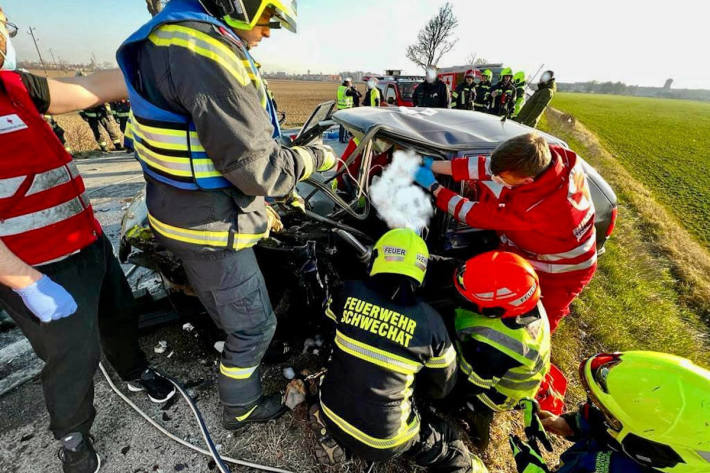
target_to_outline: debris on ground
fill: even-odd
[[[295,378],[295,370],[291,367],[287,367],[283,368],[283,375],[286,379],[291,380]]]
[[[284,397],[285,399],[284,403],[288,408],[292,410],[306,400],[306,386],[303,380],[299,379],[294,379],[287,385],[286,390]]]
[[[186,323],[182,326],[182,330],[189,333],[193,332],[195,329],[195,328],[190,322]]]
[[[156,346],[154,348],[154,352],[157,354],[164,354],[167,349],[167,341],[164,340],[160,340]]]
[[[217,352],[222,353],[224,349],[225,341],[218,341],[214,343],[214,348]]]

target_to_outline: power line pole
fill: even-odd
[[[53,63],[55,66],[55,67],[57,66],[57,62],[53,53],[53,49],[51,48],[48,49],[48,50],[52,58]]]
[[[37,52],[39,57],[40,62],[44,70],[45,74],[45,76],[48,76],[48,74],[46,66],[40,52],[34,32],[37,28],[30,27],[29,30],[29,34],[30,34],[32,38]]]

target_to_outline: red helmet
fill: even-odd
[[[472,69],[465,71],[465,78],[470,77],[475,78],[475,74],[473,69]]]
[[[490,317],[500,317],[504,318],[513,317],[527,313],[534,309],[538,302],[540,297],[539,279],[533,267],[522,257],[514,253],[501,251],[491,251],[476,256],[470,259],[454,273],[454,284],[459,293],[468,301],[474,305],[477,312]]]

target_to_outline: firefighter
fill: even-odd
[[[368,89],[365,95],[363,102],[363,106],[379,107],[381,102],[381,95],[379,90],[377,87],[377,79],[373,77],[368,80],[367,85]]]
[[[698,473],[710,471],[710,429],[707,424],[710,417],[710,372],[685,359],[673,355],[646,351],[594,355],[582,362],[579,369],[581,382],[587,393],[587,401],[578,411],[556,416],[542,411],[542,423],[549,432],[566,438],[574,444],[561,455],[559,467],[551,470],[557,473]],[[547,473],[551,471],[535,449],[515,436],[510,441],[518,471],[522,473]]]
[[[223,409],[223,427],[234,431],[251,422],[265,422],[284,413],[280,393],[263,393],[259,365],[273,337],[277,321],[252,247],[269,235],[272,213],[266,206],[265,197],[286,198],[294,193],[295,185],[315,173],[333,168],[337,158],[330,147],[322,145],[286,148],[277,142],[280,132],[277,116],[249,51],[270,35],[273,27],[296,31],[296,0],[244,0],[171,0],[161,12],[122,43],[116,56],[126,79],[132,108],[128,131],[146,180],[146,201],[150,226],[158,241],[181,259],[191,286],[217,326],[228,334],[219,367],[218,390]]]
[[[415,107],[444,108],[449,108],[451,99],[448,86],[438,77],[437,69],[434,67],[428,67],[426,73],[426,79],[415,88],[413,95],[413,102]]]
[[[527,259],[537,272],[540,282],[544,305],[553,333],[562,318],[569,314],[569,305],[589,282],[595,272],[597,259],[594,221],[595,213],[589,187],[579,157],[570,150],[548,144],[542,136],[532,133],[512,138],[500,144],[490,157],[477,156],[434,162],[429,169],[425,164],[417,172],[417,183],[433,191],[439,208],[472,227],[497,230],[500,240],[500,249],[516,253]],[[431,172],[453,176],[454,181],[471,180],[472,199],[468,199],[440,186]]]
[[[514,108],[511,118],[515,118],[519,113],[525,102],[525,91],[527,86],[525,73],[522,71],[517,71],[513,77],[513,83],[516,89],[516,96]]]
[[[65,131],[54,118],[52,115],[46,114],[42,116],[52,129],[57,138],[59,139],[67,153],[72,154],[72,148],[67,144],[65,136]]]
[[[456,355],[443,321],[439,314],[415,295],[425,276],[429,253],[425,242],[410,229],[394,229],[383,235],[375,245],[370,278],[364,281],[347,281],[337,295],[327,302],[326,314],[336,325],[333,353],[320,389],[320,408],[314,406],[311,410],[312,426],[325,428],[319,441],[320,458],[327,462],[343,457],[342,447],[368,461],[383,461],[404,454],[421,466],[440,472],[487,472],[485,466],[455,435],[454,427],[437,418],[421,417],[412,396],[424,396],[435,399],[444,398],[454,386],[456,377]]]
[[[453,102],[454,100],[453,108],[464,110],[473,110],[476,97],[476,86],[474,83],[474,70],[468,70],[465,74],[465,78],[463,82],[458,85],[452,94]]]
[[[517,254],[501,251],[491,251],[472,257],[454,273],[454,283],[463,306],[455,311],[455,330],[457,338],[457,352],[461,374],[457,390],[458,403],[465,405],[474,444],[481,449],[487,448],[489,441],[489,428],[495,412],[502,412],[521,407],[535,396],[550,366],[550,327],[540,300],[540,288],[537,274],[529,263]]]
[[[146,391],[151,400],[162,403],[176,392],[171,383],[150,369],[137,341],[137,319],[133,311],[133,296],[110,244],[94,215],[82,180],[72,159],[43,118],[42,114],[62,114],[93,106],[104,100],[115,100],[127,94],[119,71],[104,71],[85,77],[54,80],[16,71],[16,55],[10,39],[17,33],[17,27],[8,21],[0,7],[0,148],[3,154],[0,166],[0,305],[16,323],[44,363],[41,373],[41,383],[53,435],[61,442],[59,455],[64,473],[95,473],[101,464],[89,436],[95,415],[93,378],[102,352],[133,391]]]
[[[348,76],[338,88],[337,93],[337,109],[341,110],[353,108],[355,105],[355,99],[359,100],[360,93],[354,86],[351,78]],[[339,142],[344,143],[348,142],[346,130],[343,125],[340,125],[339,130]]]
[[[489,68],[481,72],[481,79],[475,89],[475,95],[474,110],[477,111],[486,113],[489,111],[491,103],[491,82],[493,74]]]
[[[515,102],[517,97],[516,88],[512,81],[513,74],[511,68],[507,67],[500,71],[501,80],[496,85],[491,88],[491,104],[490,113],[499,116],[509,118],[513,112]]]
[[[126,99],[113,102],[110,105],[111,111],[115,121],[119,126],[121,133],[126,134],[126,128],[130,112],[130,102]],[[124,140],[124,146],[127,153],[133,152],[132,146],[129,140]]]
[[[535,128],[538,123],[540,118],[552,99],[557,90],[556,84],[553,71],[548,70],[543,73],[537,87],[537,91],[532,95],[530,99],[522,108],[516,119],[519,123]]]
[[[115,150],[122,150],[121,140],[112,127],[109,118],[109,109],[106,103],[80,111],[79,114],[89,125],[96,141],[102,151],[107,152],[108,146],[106,141],[101,134],[101,128],[105,129],[112,141]]]

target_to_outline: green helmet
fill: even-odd
[[[515,73],[513,77],[513,81],[517,83],[521,83],[525,82],[526,78],[525,74],[523,71],[519,71]]]
[[[486,77],[489,81],[492,80],[493,74],[491,70],[489,69],[487,69],[481,72],[482,77],[483,76]]]
[[[378,240],[374,247],[375,253],[370,276],[383,273],[404,275],[410,277],[421,284],[425,276],[429,254],[427,246],[423,239],[410,229],[401,228],[388,231]]]
[[[710,371],[697,366],[689,360],[672,355],[653,352],[633,351],[621,353],[594,355],[580,364],[580,376],[590,399],[604,414],[608,432],[618,443],[628,456],[643,466],[665,472],[680,473],[698,473],[710,471],[710,428],[707,423],[710,418]]]
[[[212,15],[222,19],[231,27],[242,30],[250,30],[256,27],[266,9],[271,7],[274,11],[275,20],[268,25],[272,28],[279,28],[283,27],[295,33],[297,29],[297,0],[199,0],[204,8]]]
[[[513,76],[513,73],[511,68],[509,67],[505,67],[507,68],[503,68],[500,72],[500,76],[501,78],[505,76]]]

